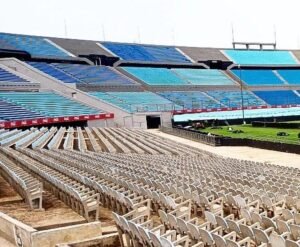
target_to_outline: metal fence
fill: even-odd
[[[222,137],[212,136],[196,131],[178,128],[172,128],[160,126],[160,130],[165,133],[174,135],[186,138],[187,139],[203,143],[208,144],[214,146],[220,146]]]

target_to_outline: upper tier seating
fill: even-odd
[[[4,69],[0,67],[0,82],[28,82],[28,81],[6,70],[4,70]]]
[[[229,107],[241,107],[242,105],[242,100],[241,91],[207,91],[206,93],[216,99],[216,100]],[[266,103],[251,92],[247,91],[243,91],[243,103],[244,107],[253,106],[257,106],[266,105]]]
[[[192,84],[197,85],[220,85],[224,86],[229,85],[235,85],[235,83],[227,76],[222,72],[218,70],[212,69],[208,70],[204,69],[171,69],[175,72],[181,77],[186,80]]]
[[[12,34],[0,33],[0,49],[10,49],[26,51],[32,55],[37,56],[43,56],[64,57],[68,57],[68,54],[61,50],[56,47],[46,40],[44,38],[40,37],[21,35]]]
[[[290,84],[300,84],[300,70],[277,70],[278,73],[284,80]]]
[[[206,95],[205,93],[197,91],[176,92],[172,91],[173,92],[170,91],[166,92],[160,92],[159,94],[164,97],[168,99],[176,104],[181,106],[185,108],[186,109],[204,109],[217,108],[221,107],[221,104],[212,98]]]
[[[233,69],[235,70],[231,70],[233,74],[239,78],[241,77],[242,81],[249,85],[259,85],[263,86],[274,85],[282,85],[285,83],[271,70],[243,70]]]
[[[146,67],[148,68],[142,67],[123,67],[124,70],[131,74],[135,77],[149,85],[157,85],[161,86],[163,85],[170,86],[183,85],[187,85],[188,83],[186,82],[178,76],[171,70],[164,68],[152,68]]]
[[[266,50],[262,51],[254,50],[226,50],[222,51],[235,63],[237,64],[252,65],[250,64],[257,65],[262,65],[266,64],[277,65],[281,65],[285,64],[288,65],[297,64],[298,62],[292,55],[289,51],[280,51]]]
[[[161,46],[147,45],[129,44],[115,43],[103,42],[102,45],[103,45],[112,52],[119,57],[124,60],[131,61],[138,61],[155,62],[186,63],[190,63],[190,61],[173,47]]]
[[[290,91],[254,91],[254,92],[257,96],[261,98],[266,102],[271,105],[283,105],[296,104],[300,104],[300,97],[292,91],[288,90]]]
[[[28,110],[21,106],[11,103],[7,102],[4,100],[0,99],[0,119],[10,121],[14,120],[27,119],[39,118],[44,117],[44,116],[36,112],[35,112]]]
[[[28,111],[32,111],[47,117],[69,116],[73,116],[94,114],[98,114],[100,111],[96,109],[92,108],[73,100],[57,94],[52,92],[0,92],[0,99],[9,103],[17,105],[28,110]]]
[[[90,94],[98,98],[108,102],[130,112],[145,111],[152,111],[173,110],[173,103],[168,100],[163,98],[158,95],[151,92],[109,92],[105,93],[99,92],[91,92]]]
[[[135,83],[131,80],[127,78],[123,75],[112,68],[107,67],[103,66],[92,66],[88,65],[70,64],[62,64],[54,63],[56,64],[52,64],[52,65],[70,75],[85,83],[93,84],[108,85],[135,85]]]
[[[28,64],[29,64],[35,68],[57,79],[64,82],[65,83],[82,83],[81,81],[70,75],[58,69],[52,65],[44,62],[28,62]]]

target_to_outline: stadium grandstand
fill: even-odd
[[[264,146],[268,149],[300,153],[299,143],[300,95],[300,76],[299,51],[270,49],[228,49],[157,45],[60,38],[4,33],[0,33],[0,247],[20,246],[27,247],[86,247],[90,246],[153,247],[177,246],[190,247],[294,247],[300,246],[299,215],[300,206],[298,157],[294,156],[295,167],[285,167],[263,162],[230,157],[240,152],[225,150],[227,157],[200,147],[198,141],[215,146]],[[265,136],[261,140],[242,131],[251,124],[252,129],[280,124],[276,133],[287,138]],[[292,126],[293,131],[289,135],[280,128],[286,125]],[[239,135],[245,134],[245,138],[234,138]],[[2,245],[2,239],[10,243]],[[257,158],[254,151],[252,158]]]

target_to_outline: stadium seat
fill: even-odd
[[[16,82],[20,83],[24,82],[28,82],[28,81],[8,71],[3,69],[3,68],[0,67],[0,83],[3,82]]]
[[[153,62],[186,63],[190,63],[190,61],[173,47],[162,46],[140,45],[136,44],[114,43],[106,42],[102,42],[103,47],[104,46],[114,54],[124,60],[131,61],[140,61]]]
[[[158,68],[138,67],[122,67],[125,71],[129,73],[133,76],[147,84],[155,86],[155,85],[162,86],[169,86],[184,85],[188,85],[189,83],[175,74],[172,70],[164,68]]]
[[[194,85],[212,85],[219,86],[236,85],[233,80],[232,80],[226,75],[221,71],[217,70],[209,69],[172,69],[172,70],[185,80]]]
[[[52,117],[63,116],[73,116],[95,114],[99,114],[100,110],[95,109],[80,103],[71,99],[65,97],[52,92],[0,92],[0,99],[3,103],[6,109],[8,116],[12,116],[7,118],[15,117],[11,113],[11,106],[15,107],[21,113],[16,117],[34,118],[42,116]],[[31,114],[32,111],[35,114]],[[22,110],[25,109],[25,111]]]
[[[56,63],[51,65],[70,76],[71,77],[75,78],[79,81],[83,83],[102,85],[136,85],[134,81],[129,79],[114,69],[109,67],[103,66],[92,66],[88,65],[70,64],[60,64]]]
[[[104,93],[100,92],[90,92],[91,95],[121,108],[125,110],[130,112],[149,111],[161,111],[172,110],[175,106],[172,102],[158,95],[151,92],[108,92]]]
[[[288,70],[277,70],[278,74],[288,83],[290,84],[294,84],[296,85],[300,84],[300,70],[290,70],[286,69]]]
[[[252,86],[266,86],[271,85],[269,86],[278,85],[284,85],[284,82],[271,70],[242,70],[234,69],[230,71],[238,78],[248,85]]]
[[[69,55],[65,52],[61,50],[49,42],[44,38],[35,36],[20,35],[14,34],[0,33],[0,45],[1,49],[3,44],[4,45],[4,49],[9,49],[25,51],[35,56],[45,57],[49,56],[50,57],[68,57]]]
[[[271,105],[283,105],[296,104],[300,104],[300,97],[292,91],[290,90],[283,90],[281,91],[254,91],[255,94],[266,102]]]
[[[269,50],[260,51],[256,50],[223,50],[223,51],[235,64],[248,65],[268,65],[266,64],[273,65],[291,65],[298,64],[298,62],[289,51],[281,51],[275,50],[277,51]]]
[[[195,91],[187,91],[183,92],[177,91],[167,91],[163,92],[159,92],[158,94],[173,102],[175,104],[181,106],[186,109],[202,109],[219,108],[223,106],[220,102],[210,97],[204,93],[203,92]]]

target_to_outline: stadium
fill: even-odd
[[[223,48],[157,44],[86,39],[0,32],[0,247],[102,247],[106,246],[137,247],[143,246],[152,247],[178,246],[187,247],[296,247],[300,246],[300,196],[299,192],[300,170],[300,49],[279,49],[276,42],[232,42],[232,47]]]

